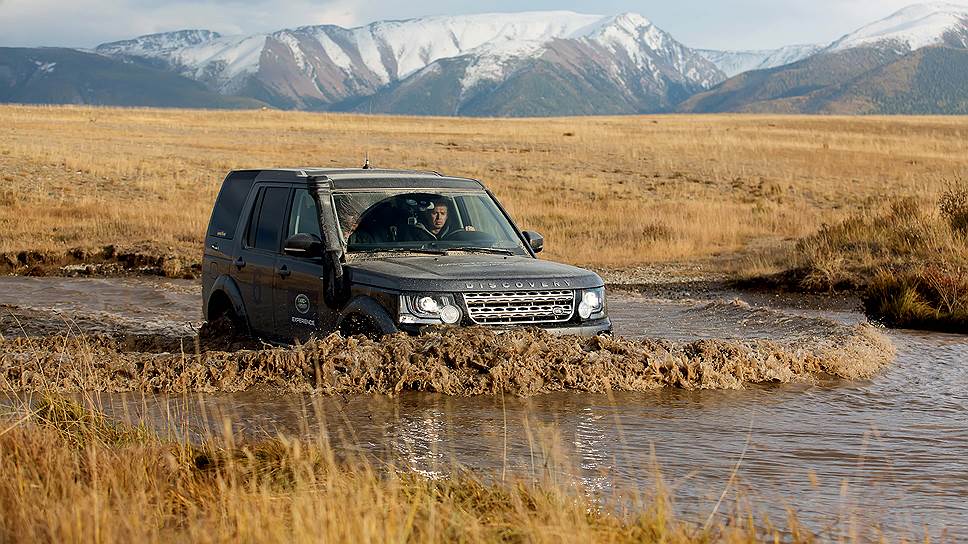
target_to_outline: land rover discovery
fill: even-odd
[[[556,333],[591,336],[610,332],[603,281],[593,272],[536,258],[544,243],[541,234],[519,230],[495,197],[479,181],[423,172],[369,169],[300,169],[233,170],[225,179],[214,207],[206,238],[203,267],[203,312],[208,321],[226,320],[245,333],[285,342],[334,331],[376,337],[401,331],[416,333],[427,326],[539,327]]]

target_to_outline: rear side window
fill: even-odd
[[[290,214],[288,230],[286,236],[287,239],[292,236],[298,234],[311,234],[321,238],[319,213],[317,204],[308,190],[304,189],[296,189],[293,204]]]
[[[271,187],[261,190],[256,202],[248,232],[247,245],[254,248],[271,251],[278,251],[280,244],[280,233],[286,218],[286,209],[290,192],[289,188],[279,187]]]
[[[216,201],[210,223],[208,233],[211,236],[227,239],[234,239],[236,230],[243,207],[256,177],[257,172],[236,172],[231,174],[225,179]]]

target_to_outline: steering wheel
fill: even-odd
[[[487,233],[479,231],[459,230],[455,230],[445,235],[441,240],[448,241],[471,242],[486,244],[493,243],[496,239],[495,237]]]

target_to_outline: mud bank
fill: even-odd
[[[108,392],[138,391],[178,393],[191,392],[235,392],[259,387],[326,394],[396,394],[405,391],[437,392],[458,397],[506,393],[525,396],[561,391],[645,391],[668,387],[687,389],[740,389],[749,384],[810,381],[824,375],[848,379],[867,379],[892,360],[895,351],[890,341],[870,326],[840,326],[834,333],[809,340],[782,343],[769,340],[702,340],[689,342],[649,339],[638,341],[619,338],[558,338],[541,331],[515,331],[500,335],[484,329],[441,330],[414,337],[395,335],[377,342],[358,337],[345,339],[336,334],[298,347],[254,350],[163,353],[136,350],[160,346],[150,339],[141,345],[129,338],[59,336],[9,339],[0,343],[0,388],[11,391]]]
[[[0,274],[8,274],[32,276],[115,276],[146,275],[190,279],[200,278],[201,266],[197,255],[187,255],[172,248],[164,248],[149,244],[137,244],[130,246],[110,245],[92,248],[74,248],[64,251],[46,251],[30,250],[0,253]]]

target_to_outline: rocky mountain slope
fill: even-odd
[[[925,113],[962,114],[968,101],[968,86],[964,85],[965,75],[965,58],[968,53],[968,7],[946,2],[937,2],[911,6],[844,36],[810,57],[785,66],[739,74],[711,90],[692,97],[678,107],[683,112],[832,113],[852,114],[875,113],[912,114]]]
[[[127,64],[101,55],[62,48],[0,48],[0,102],[47,104],[81,104],[162,107],[225,108],[252,108],[264,106],[261,102],[248,98],[224,95],[214,92],[197,82],[167,71]]]
[[[434,17],[378,22],[350,29],[332,25],[307,26],[254,35],[224,36],[208,30],[183,30],[103,44],[94,51],[0,48],[0,101],[201,107],[251,107],[428,115],[538,116],[672,112],[896,113],[961,113],[968,98],[968,87],[961,84],[968,43],[968,5],[935,2],[913,5],[860,28],[826,46],[800,45],[760,51],[692,50],[639,14],[629,13],[607,17],[562,11]]]
[[[567,12],[533,12],[387,21],[350,29],[330,25],[306,27],[250,36],[222,36],[202,29],[154,35],[100,45],[96,52],[124,61],[165,68],[198,81],[219,93],[255,98],[283,108],[385,111],[395,113],[510,115],[600,113],[626,113],[667,110],[686,97],[724,81],[725,75],[712,63],[636,13],[605,17]],[[516,100],[511,105],[498,98],[513,93]]]

